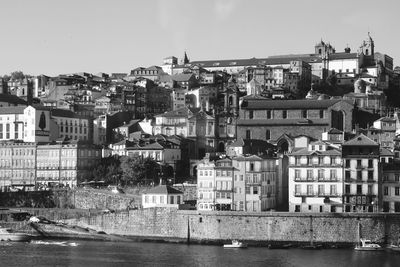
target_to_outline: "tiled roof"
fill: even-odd
[[[381,117],[383,118],[379,118],[379,119],[375,121],[390,122],[395,122],[396,120],[396,119],[388,117]]]
[[[361,134],[344,143],[343,142],[343,146],[378,146],[379,144],[375,142],[363,134]]]
[[[301,109],[324,109],[329,107],[341,101],[347,101],[350,105],[351,101],[341,100],[342,99],[316,100],[301,99],[299,100],[281,100],[259,99],[247,99],[243,101],[242,106],[243,109]]]
[[[11,106],[9,107],[0,107],[0,115],[5,114],[23,114],[26,107],[24,106]]]
[[[164,195],[171,194],[183,194],[183,192],[174,188],[170,186],[164,185],[160,185],[155,187],[151,189],[150,189],[143,194],[160,194]]]
[[[343,134],[343,131],[341,131],[335,128],[331,128],[328,132],[330,134]]]
[[[357,53],[352,53],[341,52],[337,53],[334,53],[329,55],[329,59],[331,60],[348,59],[357,59],[358,57]]]
[[[173,81],[182,82],[188,81],[195,75],[192,73],[179,73],[181,74],[176,74],[172,76],[171,77],[171,78]]]
[[[386,148],[380,148],[380,156],[390,156],[388,157],[392,156],[393,157],[394,155],[395,154]]]
[[[298,149],[291,151],[293,152],[289,154],[292,155],[314,155],[312,154],[320,155],[335,156],[339,156],[341,155],[341,151],[337,149],[331,149],[324,151],[311,151],[307,149],[309,148],[300,148],[302,149]]]
[[[326,119],[316,119],[304,121],[304,119],[300,118],[296,119],[251,119],[253,120],[245,119],[239,119],[237,122],[238,125],[302,125],[306,126],[307,125],[311,126],[318,125],[328,125],[328,123]]]
[[[74,112],[70,110],[62,109],[52,109],[51,111],[51,115],[55,117],[59,117],[74,118],[88,118],[83,116],[78,115]]]
[[[0,94],[0,102],[5,102],[13,104],[22,105],[27,105],[27,102],[24,100],[14,95],[6,94]]]

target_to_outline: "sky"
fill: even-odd
[[[18,70],[31,75],[45,74],[51,76],[68,73],[83,72],[129,73],[133,69],[140,66],[162,65],[164,57],[175,56],[182,60],[185,50],[191,60],[202,60],[265,57],[284,54],[313,53],[315,44],[322,39],[330,43],[340,52],[348,45],[354,53],[369,33],[375,42],[375,51],[387,54],[394,58],[395,66],[400,64],[400,39],[397,27],[400,23],[400,0],[385,0],[381,1],[361,0],[350,1],[346,0],[327,1],[315,0],[289,0],[283,1],[255,0],[60,0],[2,0],[0,20],[0,76]]]

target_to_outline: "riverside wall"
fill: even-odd
[[[152,208],[150,209],[143,209],[84,217],[65,221],[66,223],[105,232],[109,234],[113,234],[145,239],[188,241],[201,243],[214,242],[222,242],[234,239],[246,240],[251,243],[261,243],[285,242],[308,243],[312,238],[314,242],[327,243],[355,243],[358,238],[358,228],[360,224],[361,237],[370,239],[379,243],[387,243],[396,242],[400,232],[400,215],[396,214],[310,214],[288,213],[251,213],[229,212],[209,212],[187,211],[164,208]]]

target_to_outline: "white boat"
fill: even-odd
[[[247,244],[239,241],[237,240],[232,240],[232,243],[230,244],[224,244],[224,248],[247,248]]]
[[[399,236],[397,243],[397,245],[392,244],[387,247],[388,249],[394,252],[400,252],[400,238]]]
[[[29,241],[31,238],[31,236],[27,234],[23,233],[17,233],[8,228],[1,228],[0,226],[0,241]]]
[[[355,250],[360,251],[380,251],[384,249],[378,244],[374,243],[372,243],[371,240],[365,239],[360,239],[360,243],[362,244],[357,244],[357,247],[356,245]]]

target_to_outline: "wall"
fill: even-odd
[[[110,214],[100,215],[68,221],[68,223],[104,231],[108,233],[146,238],[167,239],[177,239],[185,242],[188,238],[192,242],[207,242],[237,239],[260,243],[277,242],[310,242],[312,231],[313,235],[313,241],[318,242],[331,243],[335,242],[353,244],[358,240],[358,225],[361,224],[361,236],[380,243],[396,241],[400,231],[400,214],[319,214],[277,213],[254,213],[226,212],[204,212],[175,210],[173,209],[153,208]]]

